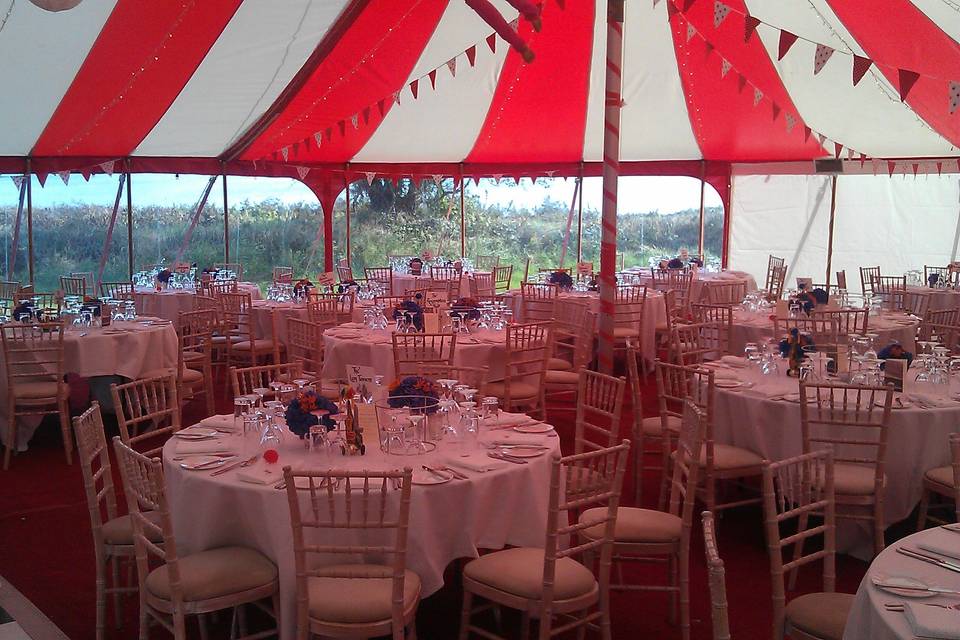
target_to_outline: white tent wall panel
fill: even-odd
[[[315,1],[311,0],[245,0],[172,105],[134,153],[138,156],[218,156],[266,111],[302,66],[347,4],[346,0]]]
[[[28,2],[18,2],[12,5],[10,15],[0,37],[0,107],[0,122],[5,123],[0,139],[0,155],[25,156],[29,154],[75,77],[116,3],[110,0],[100,0],[96,2],[84,2],[69,11],[50,13]],[[30,60],[23,64],[23,52],[29,52]],[[11,3],[4,3],[2,18]]]
[[[846,270],[849,290],[860,291],[859,267],[880,265],[883,274],[900,275],[911,269],[922,269],[923,265],[943,265],[956,258],[960,226],[960,177],[954,174],[941,176],[844,175],[838,178],[832,265],[832,272]],[[788,267],[787,286],[795,284],[795,277],[811,277],[817,283],[825,280],[830,198],[830,177],[810,175],[742,175],[733,177],[733,195],[729,255],[729,268],[750,272],[762,284],[769,254],[785,257]]]

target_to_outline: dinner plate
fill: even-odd
[[[718,388],[727,389],[731,389],[740,387],[744,384],[739,380],[723,379],[715,379],[715,386]]]
[[[219,467],[228,462],[232,461],[231,459],[214,456],[204,455],[198,455],[194,456],[190,456],[188,460],[185,460],[180,463],[180,467],[186,470],[209,470]]]
[[[901,585],[905,587],[927,588],[929,585],[915,578],[904,576],[887,576],[875,575],[871,577],[872,583],[879,589],[902,597],[911,598],[929,598],[937,595],[935,592],[923,591],[912,589],[900,589],[890,586],[880,586],[881,584],[888,585]]]
[[[521,425],[515,426],[513,430],[521,433],[536,434],[550,432],[554,430],[552,425],[536,423],[535,424]]]
[[[512,457],[521,458],[529,458],[538,457],[545,454],[548,450],[540,446],[510,446],[512,447],[499,448],[495,450],[501,453]]]
[[[443,484],[451,481],[453,476],[448,476],[444,473],[445,479],[426,471],[414,471],[412,475],[412,483],[418,485],[434,485]]]
[[[187,431],[187,430],[175,433],[175,437],[185,440],[206,440],[215,437],[218,433],[215,429],[203,428],[198,428]]]

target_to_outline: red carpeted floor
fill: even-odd
[[[94,639],[94,576],[92,542],[79,465],[66,466],[55,421],[46,421],[31,443],[29,451],[14,458],[10,470],[0,474],[0,573],[33,602],[74,640]],[[770,577],[759,508],[744,508],[726,513],[720,522],[719,547],[726,564],[727,586],[733,638],[742,639],[771,638]],[[614,638],[680,638],[679,629],[666,622],[667,595],[656,593],[619,592],[612,595]],[[419,637],[429,639],[456,638],[460,601],[457,567],[449,567],[446,587],[421,603],[418,615]],[[693,639],[710,639],[710,611],[699,521],[696,517],[692,551],[691,584]],[[867,565],[846,555],[838,557],[838,591],[855,592]],[[131,599],[126,606],[124,629],[108,631],[108,638],[136,638],[136,601]],[[656,565],[644,565],[629,569],[630,578],[663,581],[663,569]],[[801,572],[797,593],[820,590],[818,569]],[[570,450],[571,422],[555,420],[566,450]],[[646,413],[656,406],[655,389],[651,384],[644,389]],[[646,479],[644,499],[650,508],[657,480],[652,476]],[[198,419],[197,407],[186,408],[185,425]],[[624,504],[631,504],[633,492],[629,469]],[[169,638],[165,632],[155,629],[151,638]],[[515,626],[511,617],[505,617],[505,627]],[[228,637],[222,626],[214,637]],[[219,404],[224,408],[229,403],[221,397]]]

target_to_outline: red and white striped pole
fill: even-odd
[[[602,227],[600,261],[600,290],[599,363],[600,371],[609,374],[613,372],[614,358],[614,310],[616,295],[617,207],[617,193],[619,172],[620,146],[619,142],[621,107],[621,87],[622,47],[624,12],[624,0],[607,0],[607,22],[605,112],[603,156],[603,174]]]

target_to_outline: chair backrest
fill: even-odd
[[[669,288],[675,291],[677,299],[677,304],[683,309],[688,309],[690,304],[693,300],[691,299],[693,272],[685,269],[681,270],[668,270],[667,275],[669,282]]]
[[[283,472],[289,507],[296,575],[298,629],[309,629],[309,611],[308,584],[311,577],[355,578],[356,574],[347,569],[340,575],[329,569],[321,569],[330,557],[345,556],[341,564],[356,564],[355,555],[383,567],[382,573],[375,576],[365,573],[365,577],[377,577],[391,580],[391,620],[394,631],[403,629],[407,545],[412,482],[412,468],[384,472],[333,470],[294,470],[285,465]],[[350,545],[338,544],[337,540],[352,530],[370,543]],[[316,557],[324,557],[324,562],[317,562]],[[399,482],[399,492],[394,486]]]
[[[935,332],[938,336],[942,333],[951,333],[951,330],[955,332],[960,321],[960,309],[955,309],[929,310],[920,326],[918,336],[918,340],[928,341]],[[944,342],[948,345],[952,343]]]
[[[645,381],[641,379],[640,373],[643,365],[643,353],[638,345],[640,341],[636,338],[627,338],[626,345],[627,379],[631,397],[631,411],[633,418],[633,427],[635,432],[642,429],[643,413],[642,386]],[[639,437],[635,435],[635,440],[639,441]]]
[[[12,397],[12,387],[16,385],[41,382],[57,383],[59,391],[54,397],[62,393],[64,372],[63,324],[59,323],[33,323],[22,325],[9,322],[0,329],[8,386],[8,397]]]
[[[682,519],[681,548],[683,553],[689,553],[689,543],[699,477],[699,463],[706,418],[696,404],[691,400],[685,400],[681,424],[677,439],[676,451],[673,456],[673,467],[669,483],[668,512]]]
[[[396,377],[400,378],[411,375],[421,375],[423,365],[453,366],[453,361],[456,349],[457,337],[456,333],[392,333],[393,354]]]
[[[592,358],[594,333],[596,326],[596,314],[590,313],[588,305],[573,301],[566,304],[556,304],[554,317],[551,324],[553,329],[551,351],[551,357],[559,357],[564,353],[569,354],[575,370],[587,365]]]
[[[73,426],[76,439],[84,487],[95,544],[98,548],[103,543],[102,528],[103,524],[117,516],[117,506],[107,442],[105,435],[99,403],[94,401],[86,411],[73,419]]]
[[[931,276],[935,275],[939,277],[940,281],[945,284],[949,283],[954,279],[948,266],[941,267],[924,265],[924,284],[930,284],[931,280]]]
[[[83,276],[60,276],[60,287],[65,295],[86,296],[88,284]],[[90,284],[91,288],[93,285],[91,282]]]
[[[869,309],[847,309],[819,310],[814,308],[810,316],[815,321],[813,325],[823,327],[819,322],[832,320],[835,324],[837,337],[857,334],[862,335],[867,333],[869,320]]]
[[[768,276],[766,291],[766,298],[769,302],[778,300],[782,297],[787,268],[784,264],[772,269]]]
[[[430,265],[429,270],[429,275],[432,280],[454,280],[459,281],[463,274],[461,269],[454,266],[442,266]]]
[[[546,362],[551,334],[549,323],[541,322],[507,325],[506,340],[505,339],[504,394],[508,406],[511,396],[511,384],[518,382],[529,382],[539,388],[543,387],[546,368]]]
[[[581,368],[579,372],[575,432],[575,453],[602,449],[614,446],[619,438],[621,412],[626,381],[623,377],[615,377]]]
[[[830,450],[821,450],[775,462],[764,461],[762,467],[762,484],[764,523],[772,579],[773,619],[773,638],[783,638],[786,599],[785,573],[814,562],[823,560],[823,592],[835,591],[835,506],[833,460]],[[802,543],[822,535],[823,545],[818,547]],[[783,549],[793,549],[796,553],[791,561],[784,562]],[[800,548],[815,549],[802,554]]]
[[[525,282],[529,281],[530,266],[531,260],[528,255],[525,260],[523,277],[521,282]]]
[[[815,314],[808,317],[775,317],[773,324],[773,334],[775,338],[781,338],[787,335],[792,329],[796,329],[802,334],[808,334],[817,346],[836,345],[838,340],[837,320],[831,315],[825,315]]]
[[[840,271],[836,272],[836,285],[838,289],[846,291],[847,289],[847,282],[845,269]]]
[[[166,438],[181,429],[181,416],[177,393],[176,374],[171,372],[169,375],[141,379],[120,385],[112,384],[110,388],[122,443],[135,448],[142,446],[150,447],[143,453],[151,457],[159,454]],[[144,442],[151,443],[147,445],[134,446]]]
[[[324,355],[323,332],[326,327],[321,323],[313,322],[290,315],[286,317],[287,329],[286,349],[289,362],[299,363],[303,371],[312,376],[319,376],[323,367]]]
[[[614,305],[614,321],[615,329],[621,329],[641,335],[647,297],[647,287],[643,285],[616,286]]]
[[[716,540],[713,512],[705,511],[701,513],[703,529],[705,556],[708,572],[708,584],[710,590],[713,640],[730,640],[729,617],[725,581],[725,570],[723,561],[719,555]]]
[[[201,289],[208,291],[210,296],[217,297],[222,294],[233,294],[238,292],[238,284],[237,280],[215,280],[203,285]]]
[[[0,300],[13,301],[21,287],[21,283],[17,281],[0,281]]]
[[[341,324],[352,321],[355,303],[355,296],[352,291],[344,293],[337,293],[329,292],[325,293],[317,292],[311,292],[308,299],[311,301],[316,300],[332,300],[336,301],[336,308],[337,324]]]
[[[766,275],[765,288],[769,290],[771,281],[775,275],[777,270],[785,265],[785,259],[781,257],[777,257],[771,254],[768,257],[768,266]]]
[[[293,268],[288,266],[275,266],[272,270],[272,279],[274,283],[292,284],[293,278]]]
[[[931,301],[931,293],[926,291],[905,291],[902,297],[903,301],[902,308],[904,312],[910,313],[922,319],[925,318],[929,310]]]
[[[192,311],[179,313],[177,330],[180,348],[180,357],[182,366],[185,354],[196,354],[198,360],[206,360],[212,357],[213,335],[218,326],[217,311],[210,309],[199,309]]]
[[[715,348],[717,357],[728,354],[730,349],[730,337],[732,332],[733,314],[732,306],[720,304],[692,304],[691,309],[695,323],[702,324],[701,338],[707,347]]]
[[[389,295],[393,290],[393,267],[366,267],[363,271],[368,282],[378,282],[386,291]]]
[[[878,275],[872,277],[873,294],[879,296],[883,299],[884,305],[887,309],[902,310],[904,307],[906,296],[906,276],[882,276]]]
[[[22,302],[29,301],[42,311],[44,316],[48,317],[54,314],[59,315],[61,308],[61,298],[54,293],[22,290],[15,295],[14,300],[16,306]]]
[[[609,586],[609,573],[612,562],[614,531],[622,484],[630,442],[625,440],[617,446],[553,459],[551,466],[549,507],[544,552],[543,582],[540,621],[549,627],[545,630],[541,625],[541,637],[551,637],[549,626],[553,621],[548,612],[552,611],[555,592],[556,563],[565,558],[583,558],[582,562],[589,567],[595,566],[585,558],[599,558],[598,580],[601,593],[607,593]],[[582,512],[590,508],[605,509],[604,515],[581,522],[575,517],[569,519],[569,514]],[[595,538],[578,535],[582,530],[601,526],[605,535]],[[576,544],[565,544],[567,539],[576,540]]]
[[[307,319],[311,322],[319,324],[326,328],[331,328],[337,326],[340,322],[339,310],[340,304],[338,300],[331,298],[324,298],[311,296],[307,303]]]
[[[220,263],[214,263],[213,268],[217,270],[223,270],[230,271],[236,274],[237,280],[244,280],[243,263],[226,263],[222,262]]]
[[[493,269],[494,282],[495,286],[495,292],[498,293],[506,292],[510,289],[512,276],[513,266],[511,265],[506,265],[502,266],[498,266]]]
[[[302,377],[303,369],[301,361],[286,363],[238,368],[234,367],[230,368],[231,381],[234,397],[252,394],[256,388],[269,388],[270,383],[279,381],[290,383],[295,379]]]
[[[712,282],[708,285],[703,285],[703,294],[702,296],[707,303],[712,304],[733,305],[740,304],[746,296],[746,283],[741,281],[739,282]]]
[[[831,446],[834,461],[847,464],[863,465],[873,470],[875,495],[881,497],[884,483],[888,430],[894,390],[892,386],[863,386],[824,382],[820,383],[800,382],[800,387],[802,451],[806,453]]]
[[[881,276],[880,267],[876,265],[876,267],[859,267],[863,295],[871,294],[874,292],[873,283],[873,278]]]
[[[336,268],[337,276],[340,283],[355,281],[354,280],[352,268],[348,265],[344,264],[338,264]]]
[[[718,327],[716,323],[685,323],[673,322],[670,328],[670,342],[669,351],[672,361],[684,366],[698,364],[710,359],[718,358],[723,354],[718,352],[719,345],[714,341],[718,336]]]
[[[476,297],[481,297],[494,296],[496,292],[493,273],[476,272],[470,275],[469,282],[471,296]]]
[[[556,285],[550,284],[533,283],[523,282],[521,286],[521,302],[524,322],[550,321],[553,317],[555,301],[558,297],[559,289]]]
[[[107,297],[119,300],[134,300],[134,287],[132,282],[102,282],[100,285],[100,292],[102,297]]]
[[[220,318],[223,324],[224,331],[231,337],[235,337],[244,340],[252,340],[255,332],[253,327],[252,308],[252,295],[247,292],[223,292],[217,294],[216,298],[220,307]]]
[[[695,366],[685,366],[656,360],[655,365],[655,374],[657,389],[659,416],[661,420],[662,433],[666,435],[669,418],[683,419],[685,404],[689,399],[697,403],[705,421],[704,429],[708,429],[712,422],[713,378],[714,372],[706,368]],[[703,438],[707,438],[713,435],[705,431]]]

